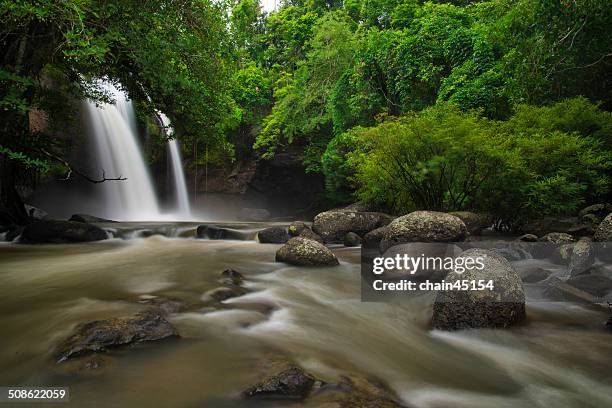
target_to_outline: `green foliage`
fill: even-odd
[[[330,196],[346,200],[351,180],[357,184],[357,198],[373,203],[387,206],[400,213],[416,209],[429,209],[446,211],[466,209],[491,212],[510,226],[531,216],[574,214],[585,202],[595,202],[610,193],[612,155],[599,141],[585,133],[578,133],[579,128],[593,130],[580,121],[572,121],[572,109],[579,105],[588,106],[584,99],[575,99],[548,107],[532,109],[522,107],[506,122],[488,120],[475,113],[463,113],[454,107],[444,104],[398,118],[392,118],[374,127],[356,128],[332,140],[323,158],[323,167]],[[593,116],[600,118],[600,129],[610,125],[609,116],[604,112],[592,111]],[[551,125],[552,111],[561,119]],[[527,120],[527,111],[534,120]],[[565,127],[564,131],[553,128]]]

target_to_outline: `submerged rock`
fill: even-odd
[[[363,235],[372,230],[389,224],[393,218],[390,215],[378,212],[366,212],[344,211],[327,211],[319,214],[314,218],[313,227],[313,231],[320,235],[325,242],[333,242],[340,243],[348,232],[353,232],[359,235]]]
[[[26,226],[21,235],[21,239],[28,242],[39,243],[60,243],[87,242],[103,240],[108,238],[107,232],[100,228],[90,224],[70,221],[48,220],[35,220]]]
[[[612,214],[608,214],[602,221],[597,228],[593,237],[594,241],[603,242],[612,242]]]
[[[231,269],[225,269],[221,274],[221,278],[222,276],[223,280],[230,284],[232,284],[238,286],[242,284],[244,279],[244,276],[239,272],[235,270]]]
[[[263,381],[243,391],[242,396],[245,398],[261,398],[284,399],[305,399],[310,393],[315,383],[315,378],[299,367],[292,366],[284,370],[263,380]]]
[[[398,218],[392,221],[386,229],[380,244],[380,249],[382,253],[392,246],[403,243],[416,242],[459,242],[465,240],[467,233],[467,229],[463,221],[457,217],[446,213],[427,211],[416,211]]]
[[[118,221],[115,221],[98,217],[86,214],[75,214],[70,217],[69,221],[81,222],[84,223],[115,223]]]
[[[609,293],[612,289],[612,280],[604,276],[594,275],[590,275],[580,275],[570,278],[566,283],[570,285],[583,291],[595,296],[600,297],[604,296]]]
[[[399,399],[391,389],[385,384],[381,382],[353,376],[342,376],[341,381],[335,384],[326,384],[308,401],[316,404],[313,406],[319,406],[329,408],[399,408],[403,407]]]
[[[187,303],[179,299],[173,298],[169,298],[154,296],[141,297],[138,301],[138,303],[146,305],[158,310],[165,315],[185,311],[187,308]]]
[[[504,328],[520,322],[525,319],[525,296],[520,276],[506,259],[492,251],[481,249],[471,249],[462,253],[459,257],[482,258],[485,267],[481,270],[475,269],[466,270],[462,275],[452,272],[446,278],[446,282],[455,282],[459,280],[482,280],[487,281],[492,280],[494,284],[494,290],[463,290],[439,291],[434,303],[432,324],[435,329],[452,330],[474,328]]]
[[[275,227],[266,228],[258,232],[257,236],[260,243],[268,243],[279,244],[287,242],[289,239],[289,235],[285,227],[274,226]]]
[[[338,265],[339,263],[332,251],[319,242],[301,237],[295,237],[290,239],[287,243],[278,250],[276,254],[276,262],[284,262],[295,265],[306,266],[317,266]]]
[[[59,345],[57,355],[57,361],[62,362],[83,355],[95,352],[103,352],[111,348],[144,342],[155,341],[173,337],[179,337],[178,332],[157,310],[138,313],[129,317],[100,320],[82,324],[77,327],[74,333]]]
[[[230,287],[220,287],[209,291],[205,294],[218,302],[222,302],[228,299],[241,296],[247,292],[246,289],[236,286]]]
[[[526,267],[519,270],[519,274],[524,282],[529,283],[537,283],[542,281],[548,278],[551,274],[551,272],[547,270],[540,267],[534,266],[536,267]]]
[[[361,243],[361,239],[358,235],[353,232],[350,232],[345,235],[343,242],[344,246],[349,247],[355,247],[360,245]]]
[[[249,240],[249,234],[241,231],[217,226],[213,225],[201,225],[197,227],[196,234],[197,238],[207,238],[213,240]]]

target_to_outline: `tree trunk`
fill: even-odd
[[[15,164],[5,157],[0,157],[0,224],[7,226],[16,225],[24,225],[28,223],[29,219],[22,200],[16,189],[16,180],[15,176],[17,170]]]

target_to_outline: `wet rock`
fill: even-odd
[[[310,393],[315,383],[315,378],[299,367],[292,366],[284,370],[263,380],[263,381],[248,388],[242,394],[244,398],[296,399],[299,400],[305,399]]]
[[[187,303],[179,299],[154,296],[144,296],[139,299],[138,303],[149,306],[160,311],[162,314],[166,315],[170,314],[177,313],[187,310]]]
[[[566,233],[552,232],[548,233],[538,239],[540,242],[549,243],[558,245],[571,243],[575,242],[574,237]]]
[[[258,232],[257,236],[260,243],[270,243],[277,244],[286,243],[289,239],[289,235],[285,227],[273,226],[275,227],[270,227]]]
[[[527,259],[531,259],[532,256],[528,249],[527,244],[523,244],[523,241],[514,241],[506,244],[500,247],[494,248],[491,250],[501,255],[509,261],[511,262],[516,261]]]
[[[305,222],[301,221],[295,221],[290,224],[288,228],[288,232],[291,237],[299,236],[305,229],[310,229],[310,228]]]
[[[62,362],[86,354],[105,351],[112,348],[133,344],[160,340],[173,337],[179,337],[178,332],[158,311],[146,311],[127,317],[93,321],[79,325],[73,334],[60,344],[56,357],[58,362]]]
[[[270,219],[270,213],[268,210],[259,208],[244,208],[240,210],[238,218],[241,220],[252,221],[265,221]]]
[[[26,204],[24,206],[26,212],[31,219],[43,220],[48,218],[48,213],[45,211],[39,208]]]
[[[517,241],[530,242],[536,242],[538,241],[538,237],[536,235],[532,234],[525,234],[517,238]]]
[[[457,211],[448,213],[455,216],[462,220],[466,226],[467,230],[470,235],[480,235],[483,230],[491,226],[492,222],[491,217],[486,215],[473,213],[468,211]]]
[[[458,280],[493,280],[494,290],[468,291],[439,291],[434,302],[432,324],[435,329],[452,330],[474,328],[504,328],[521,322],[525,317],[525,296],[521,278],[506,259],[492,251],[481,249],[471,249],[463,252],[460,256],[465,258],[469,257],[473,259],[482,258],[484,265],[482,270],[475,269],[466,270],[463,274],[451,273],[446,277],[446,282],[454,282]]]
[[[612,214],[608,214],[599,225],[596,230],[593,239],[598,242],[612,242]]]
[[[573,245],[570,256],[568,268],[571,277],[586,273],[590,267],[595,263],[595,250],[590,239],[586,238],[582,238],[577,243]]]
[[[445,213],[429,211],[416,211],[398,218],[392,221],[387,227],[380,244],[380,249],[382,253],[392,246],[403,243],[416,242],[457,242],[465,240],[467,233],[467,229],[464,223],[458,217]]]
[[[523,282],[530,283],[537,283],[542,281],[548,278],[551,274],[551,272],[547,270],[540,267],[534,266],[529,266],[531,267],[519,268],[519,273]]]
[[[440,259],[455,258],[463,252],[461,248],[454,244],[442,243],[424,243],[416,242],[397,245],[393,246],[383,253],[383,258],[391,258],[396,259],[399,255],[400,259],[406,256],[414,259],[422,257],[425,253],[431,259]],[[403,279],[415,282],[423,282],[427,280],[434,282],[439,282],[445,278],[449,273],[448,269],[444,268],[443,262],[431,262],[428,264],[423,263],[415,270],[412,269],[406,270],[404,265],[401,269],[386,269],[384,273],[381,277],[388,279]]]
[[[591,205],[581,210],[578,215],[581,221],[587,221],[597,223],[601,222],[608,214],[612,213],[612,203],[600,203],[598,204]]]
[[[240,231],[228,228],[220,227],[213,225],[201,225],[197,227],[196,234],[197,238],[207,238],[213,240],[245,240],[249,239],[248,234]]]
[[[349,232],[353,232],[359,235],[363,235],[372,230],[389,224],[393,218],[389,215],[378,212],[333,211],[327,211],[317,215],[314,219],[313,226],[313,231],[321,236],[325,242],[330,242],[341,243],[345,235]]]
[[[25,227],[21,226],[17,226],[15,225],[10,227],[6,233],[4,238],[7,242],[11,242],[17,239],[22,234]]]
[[[230,287],[220,287],[207,292],[206,295],[218,302],[222,302],[228,299],[241,296],[247,292],[246,289],[236,286]]]
[[[363,237],[362,243],[364,247],[375,248],[373,247],[379,248],[380,243],[383,238],[387,227],[381,227],[373,230],[365,234]]]
[[[360,245],[361,243],[361,238],[356,234],[352,232],[350,232],[345,235],[343,242],[345,247],[355,247]]]
[[[353,376],[351,377],[343,376],[338,384],[324,384],[318,392],[309,399],[314,405],[329,408],[399,408],[403,407],[399,399],[391,389],[385,384],[380,382]]]
[[[239,272],[235,270],[231,269],[225,269],[221,274],[221,278],[228,283],[238,286],[242,284],[244,279],[244,276]]]
[[[339,263],[332,251],[319,242],[301,237],[295,237],[290,239],[287,243],[278,250],[276,254],[276,262],[284,262],[295,265],[306,266],[319,266],[338,265]]]
[[[372,205],[368,204],[363,201],[358,201],[354,203],[353,203],[342,208],[341,209],[342,211],[363,212],[370,212],[375,211],[375,209]]]
[[[108,238],[108,234],[102,229],[91,224],[69,221],[47,220],[35,220],[26,226],[21,235],[21,239],[28,242],[37,243],[62,243],[85,242],[104,240]]]
[[[84,223],[115,223],[118,221],[115,221],[98,217],[86,214],[75,214],[70,217],[69,221],[81,222]]]
[[[567,284],[579,289],[592,295],[600,297],[604,296],[612,290],[612,279],[603,276],[584,274],[586,275],[579,275],[571,278],[567,280]]]
[[[521,228],[522,232],[532,234],[539,236],[542,236],[550,232],[558,232],[567,233],[570,228],[578,222],[578,217],[544,217],[524,224]]]
[[[322,244],[324,242],[322,237],[317,234],[309,228],[305,228],[300,232],[299,237],[301,237],[307,239],[313,240]]]

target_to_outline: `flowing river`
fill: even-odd
[[[244,401],[239,392],[260,380],[270,359],[289,358],[320,378],[332,381],[345,374],[374,378],[386,382],[409,407],[612,407],[612,341],[609,333],[601,329],[606,313],[569,302],[549,302],[527,297],[528,323],[508,330],[479,330],[452,332],[430,331],[431,297],[420,296],[400,304],[366,303],[360,301],[360,253],[358,248],[333,247],[342,264],[338,267],[300,268],[273,261],[279,245],[260,244],[255,241],[200,240],[192,238],[195,223],[151,225],[122,223],[114,225],[129,239],[115,239],[89,244],[55,245],[0,244],[0,386],[69,386],[71,407],[185,407],[322,406],[319,402],[291,403]],[[78,363],[55,363],[52,350],[81,322],[129,314],[145,308],[137,302],[143,294],[178,298],[199,306],[187,312],[170,315],[169,320],[178,330],[182,338],[116,349],[101,356],[98,369],[78,367]],[[204,293],[219,286],[220,272],[230,267],[244,274],[249,294],[225,301],[221,308],[206,306]],[[155,235],[144,238],[141,230],[162,229],[167,236]],[[243,225],[250,230],[258,225]]]

